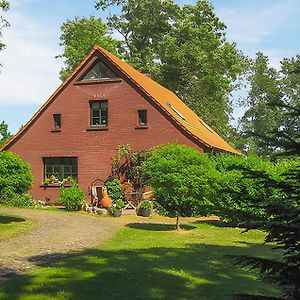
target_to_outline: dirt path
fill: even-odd
[[[110,238],[118,229],[126,224],[126,218],[95,217],[86,214],[26,209],[6,208],[0,208],[0,212],[11,214],[23,217],[32,221],[35,225],[34,229],[25,234],[9,240],[0,243],[0,276],[11,274],[34,267],[34,262],[30,262],[30,258],[40,256],[51,258],[57,258],[58,253],[62,254],[75,251],[79,251],[85,248],[92,247]]]
[[[129,223],[136,225],[137,223],[174,224],[174,219],[154,215],[149,218],[138,217],[132,212],[125,211],[123,216],[119,218],[93,216],[85,213],[75,213],[45,210],[24,209],[12,208],[0,208],[0,212],[19,216],[31,220],[34,224],[34,228],[30,231],[22,235],[0,243],[0,280],[10,276],[13,276],[25,270],[33,268],[37,262],[41,263],[60,258],[69,253],[78,251],[98,245],[109,239],[119,229]],[[185,222],[204,220],[217,220],[216,216],[207,218],[185,218]]]

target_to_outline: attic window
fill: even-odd
[[[186,121],[186,120],[185,116],[178,111],[174,106],[169,103],[166,104],[180,117],[184,120]]]
[[[61,114],[53,114],[54,128],[55,129],[60,129],[61,127]]]
[[[141,126],[147,126],[147,110],[143,109],[144,110],[138,110],[138,115],[139,121],[138,125]]]
[[[114,78],[118,77],[115,73],[110,70],[103,62],[99,61],[98,62],[93,65],[93,66],[88,72],[82,79],[83,80],[90,80],[107,79]]]

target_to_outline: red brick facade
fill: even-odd
[[[111,64],[110,67],[121,79],[101,80],[89,83],[78,81],[98,58],[109,64],[100,53],[94,53],[81,67],[68,83],[52,98],[43,110],[33,119],[28,127],[4,149],[12,151],[31,164],[34,176],[34,186],[30,192],[36,199],[45,200],[45,196],[55,200],[58,196],[58,188],[49,187],[45,188],[42,185],[44,178],[44,172],[43,157],[78,157],[78,183],[86,192],[91,182],[98,178],[105,180],[110,173],[111,157],[115,155],[115,149],[120,144],[130,144],[134,150],[148,149],[156,145],[177,141],[204,151],[205,147],[178,126],[132,82],[125,77]],[[103,130],[91,130],[90,125],[90,100],[108,100],[108,126]],[[147,128],[138,128],[138,109],[146,109],[148,116]],[[54,130],[53,114],[61,114],[61,131]]]

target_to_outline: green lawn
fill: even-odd
[[[4,282],[0,288],[0,299],[106,299],[185,299],[210,300],[236,299],[235,295],[240,294],[263,295],[275,295],[279,292],[268,283],[261,282],[255,272],[242,269],[234,264],[232,256],[241,255],[248,255],[271,258],[274,254],[270,247],[261,245],[265,235],[257,230],[242,234],[240,229],[221,227],[201,222],[189,224],[183,231],[175,232],[172,225],[145,224],[132,224],[121,230],[108,242],[104,246],[67,256],[62,259],[38,267],[34,272],[17,277]],[[257,299],[252,297],[246,299]]]
[[[31,222],[20,217],[6,214],[0,213],[0,242],[11,238],[18,235],[22,234],[32,227],[32,223]]]

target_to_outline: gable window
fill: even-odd
[[[106,126],[108,125],[108,101],[106,100],[102,100],[104,101],[91,101],[90,104],[90,125],[91,127]]]
[[[77,157],[45,157],[47,158],[43,158],[44,166],[44,179],[50,178],[54,176],[54,177],[60,181],[69,177],[75,178],[76,180],[78,176],[77,172],[78,166],[78,161]]]
[[[147,126],[147,110],[138,110],[138,117],[139,121],[138,125],[141,126]]]
[[[61,114],[53,114],[54,128],[55,129],[61,129]]]
[[[93,65],[93,66],[88,72],[82,79],[83,80],[94,80],[105,79],[114,78],[118,77],[115,73],[108,68],[103,62],[99,61],[97,63]]]

